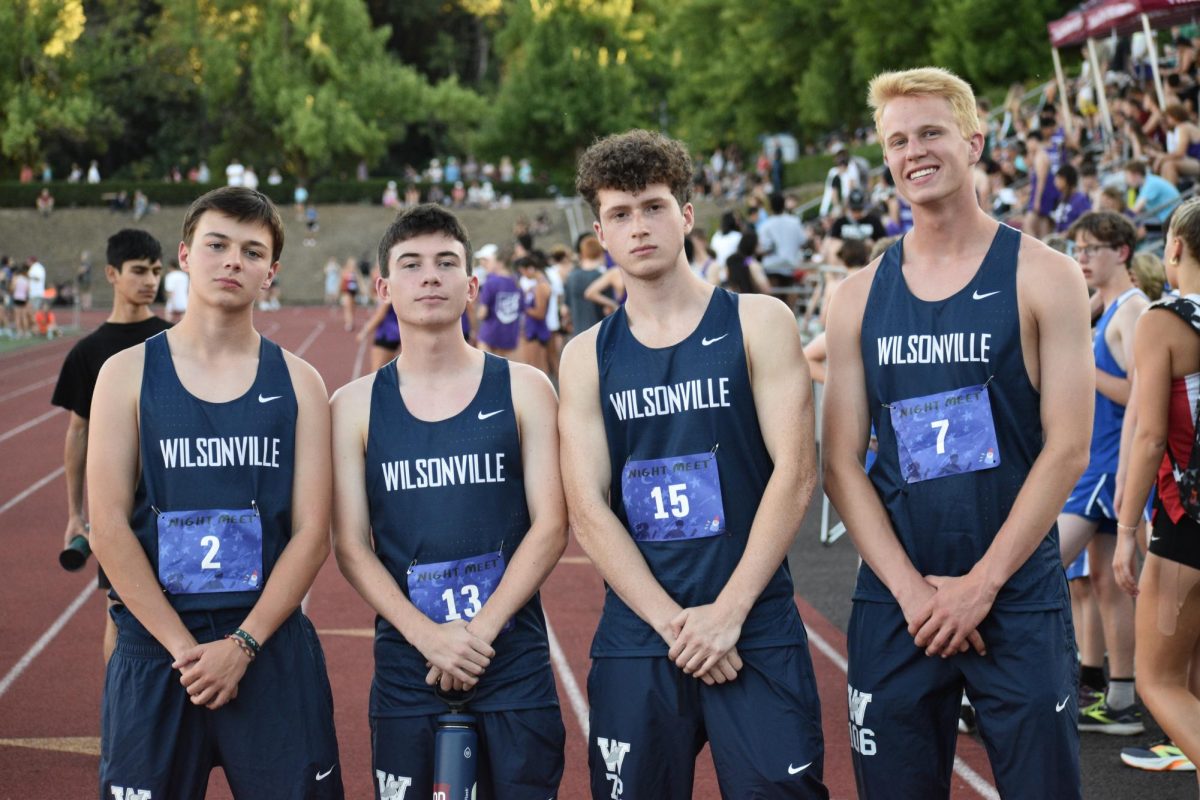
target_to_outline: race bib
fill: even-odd
[[[999,465],[1000,457],[988,391],[985,384],[889,403],[892,424],[896,434],[900,468],[908,484],[963,473],[989,469]]]
[[[637,541],[660,541],[704,538],[721,535],[726,528],[715,450],[691,455],[627,462],[622,471],[622,495],[631,535]]]
[[[262,585],[262,535],[261,517],[253,508],[176,511],[159,513],[157,520],[159,552],[158,557],[158,575],[160,582],[169,594],[180,595],[260,590]]]
[[[462,619],[469,621],[475,617],[500,583],[506,568],[506,562],[502,553],[493,552],[458,560],[415,565],[408,571],[407,580],[410,601],[423,613],[433,621],[440,624]],[[511,625],[511,619],[501,631],[506,631]]]

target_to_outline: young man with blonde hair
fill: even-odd
[[[880,258],[843,283],[830,309],[824,431],[825,485],[862,557],[849,631],[849,703],[851,743],[860,798],[949,798],[960,696],[965,686],[976,710],[1001,797],[1080,798],[1074,645],[1066,584],[1059,559],[1055,518],[1086,464],[1094,380],[1091,364],[1087,291],[1073,261],[991,219],[978,205],[971,175],[984,147],[971,88],[946,70],[929,68],[879,75],[871,82],[870,99],[888,167],[913,211],[914,229]],[[878,456],[869,474],[861,467],[873,424],[878,435]]]
[[[756,295],[739,296],[712,286],[690,270],[683,244],[693,225],[690,155],[681,143],[637,129],[594,143],[580,160],[576,186],[595,212],[594,231],[623,273],[628,301],[600,323],[579,333],[565,349],[561,367],[561,465],[572,529],[607,583],[606,601],[591,650],[589,767],[594,798],[691,798],[696,754],[709,741],[722,797],[823,798],[823,738],[814,675],[786,557],[816,484],[811,385],[794,317],[778,299]]]

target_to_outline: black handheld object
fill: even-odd
[[[438,800],[470,800],[476,796],[476,777],[479,752],[475,717],[465,711],[466,703],[475,692],[459,693],[444,693],[438,688],[437,695],[448,704],[448,712],[438,717],[435,738],[435,751],[433,781],[433,799]]]
[[[88,538],[82,534],[73,537],[67,547],[59,553],[59,562],[63,569],[74,572],[82,569],[91,554],[90,544]]]

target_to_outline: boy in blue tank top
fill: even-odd
[[[1074,638],[1054,519],[1086,464],[1094,388],[1086,286],[1074,261],[993,220],[978,205],[970,172],[984,147],[971,86],[945,70],[926,68],[879,75],[871,82],[870,99],[888,167],[913,210],[914,228],[879,259],[843,283],[830,311],[823,450],[825,487],[862,557],[848,634],[848,698],[852,754],[860,798],[949,798],[960,697],[966,687],[1002,798],[1080,798]],[[878,455],[869,474],[861,468],[872,424],[878,434]]]
[[[298,608],[329,552],[328,527],[331,486],[327,397],[322,380],[311,366],[262,337],[253,327],[253,303],[278,272],[284,232],[278,211],[266,196],[244,187],[223,187],[197,199],[186,214],[178,257],[190,278],[189,311],[177,326],[109,359],[99,375],[90,429],[88,475],[93,547],[114,587],[118,641],[107,671],[102,712],[101,796],[203,798],[212,767],[222,766],[236,798],[339,798],[343,797],[330,689],[316,632]]]
[[[1132,598],[1117,585],[1112,566],[1116,542],[1115,491],[1122,424],[1132,388],[1127,366],[1132,364],[1136,321],[1150,302],[1135,285],[1129,267],[1138,236],[1132,222],[1113,212],[1090,212],[1079,218],[1068,231],[1079,266],[1103,312],[1096,324],[1093,339],[1096,395],[1088,466],[1071,493],[1058,519],[1063,564],[1069,566],[1086,546],[1089,554],[1090,579],[1100,614],[1108,657],[1109,679],[1106,693],[1081,690],[1079,730],[1126,735],[1141,733],[1145,728],[1134,699],[1134,607]],[[1081,664],[1092,686],[1103,676],[1103,664]]]
[[[591,649],[589,767],[594,798],[690,798],[696,757],[706,740],[710,745],[723,798],[826,798],[819,702],[803,624],[797,611],[786,555],[801,523],[816,480],[811,385],[794,316],[778,299],[718,290],[690,271],[683,242],[693,225],[690,158],[682,143],[636,129],[595,143],[580,160],[576,186],[596,213],[595,233],[621,270],[628,293],[626,304],[569,343],[561,362],[562,469],[573,529],[607,583],[605,605]]]
[[[374,786],[377,798],[425,798],[435,794],[432,780],[436,718],[447,707],[434,691],[474,691],[467,709],[477,717],[480,746],[478,797],[491,800],[544,800],[555,795],[563,772],[564,736],[538,591],[566,546],[566,514],[557,462],[556,398],[549,380],[536,369],[481,352],[463,339],[460,318],[478,293],[468,237],[454,214],[436,205],[421,205],[400,213],[380,243],[378,293],[394,307],[405,346],[395,361],[337,391],[332,402],[336,474],[333,530],[338,564],[352,585],[376,611],[375,670],[370,702]]]

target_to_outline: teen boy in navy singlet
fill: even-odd
[[[816,481],[811,386],[794,317],[777,299],[718,290],[690,272],[683,241],[692,227],[690,160],[684,145],[655,133],[636,130],[596,142],[581,158],[576,185],[598,217],[593,229],[623,273],[629,300],[601,324],[578,335],[564,351],[561,372],[562,469],[573,529],[607,583],[604,611],[591,649],[589,763],[593,798],[689,798],[697,752],[709,741],[723,797],[733,798],[825,798],[819,704],[803,625],[797,612],[786,555],[799,527]]]
[[[914,228],[878,260],[843,283],[830,309],[823,451],[826,489],[863,557],[848,634],[850,734],[859,797],[893,800],[948,797],[961,692],[968,689],[1002,798],[1079,798],[1075,647],[1066,584],[1059,558],[1055,518],[1087,462],[1094,385],[1086,288],[1076,263],[992,219],[978,207],[970,171],[983,149],[972,90],[945,70],[929,68],[876,76],[870,98],[888,167],[913,210]],[[861,468],[873,423],[879,452],[869,475]]]
[[[432,781],[436,716],[447,708],[434,690],[475,690],[468,707],[479,723],[479,798],[502,800],[543,800],[556,794],[563,769],[564,731],[548,654],[547,631],[537,592],[566,545],[566,515],[557,463],[556,399],[548,379],[538,370],[482,352],[465,342],[460,321],[467,304],[477,296],[469,239],[454,214],[436,205],[423,205],[401,212],[380,241],[378,291],[395,309],[404,346],[399,357],[375,373],[341,388],[333,398],[335,485],[334,540],[342,573],[376,611],[375,672],[370,701],[374,785],[377,798],[425,798],[437,793]]]
[[[236,798],[342,798],[331,694],[319,641],[299,606],[329,552],[328,529],[331,486],[327,395],[320,377],[310,365],[261,336],[252,325],[253,302],[278,271],[284,233],[277,209],[263,194],[241,187],[224,187],[198,198],[185,217],[179,260],[191,279],[188,313],[177,326],[111,358],[101,370],[93,403],[87,478],[93,521],[91,543],[114,587],[118,640],[107,670],[102,713],[101,797],[203,798],[212,766],[222,766]]]

